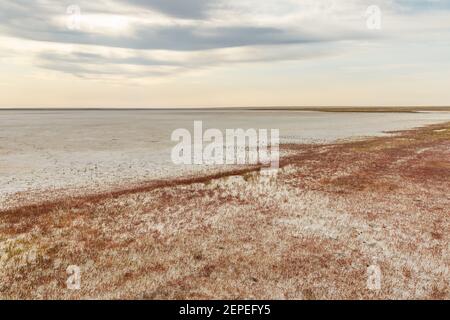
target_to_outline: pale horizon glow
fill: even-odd
[[[0,0],[0,108],[118,108],[324,106],[450,106],[450,91],[448,87],[450,76],[450,2],[437,0],[420,1],[390,0],[151,0],[52,1],[48,0],[28,1],[24,0],[12,1]],[[367,27],[367,10],[372,4],[381,9],[381,29]]]

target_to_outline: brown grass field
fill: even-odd
[[[289,155],[282,159],[277,178],[262,177],[257,166],[209,176],[189,177],[168,181],[163,180],[92,195],[67,197],[40,203],[28,203],[25,198],[20,206],[0,210],[0,298],[7,299],[450,299],[450,123],[396,133],[390,136],[322,145],[283,145]],[[81,286],[79,290],[66,289],[68,265],[78,265],[81,271]],[[381,270],[381,290],[371,290],[367,287],[368,269],[373,264]]]

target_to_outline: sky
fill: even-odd
[[[187,0],[100,0],[96,1],[0,0],[0,108],[31,107],[83,108],[102,107],[205,107],[250,106],[450,106],[450,0]]]

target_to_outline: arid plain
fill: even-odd
[[[157,178],[138,183],[134,180],[92,192],[92,187],[76,192],[51,191],[55,194],[42,197],[37,192],[28,199],[26,191],[10,195],[0,211],[0,298],[54,298],[73,299],[84,298],[193,299],[232,298],[265,299],[450,299],[450,121],[378,136],[318,143],[284,143],[281,147],[283,156],[278,176],[271,178],[260,176],[260,166],[248,166],[224,170],[191,173],[169,178]],[[79,290],[69,290],[66,286],[68,265],[80,266],[81,285]],[[374,291],[367,287],[368,267],[376,265],[381,273],[381,287]]]

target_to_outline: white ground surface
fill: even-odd
[[[383,131],[400,130],[436,123],[450,121],[450,113],[441,112],[425,113],[334,113],[279,111],[154,111],[147,110],[115,111],[21,111],[0,110],[0,208],[6,207],[17,192],[29,194],[52,190],[80,191],[101,190],[116,185],[133,183],[166,177],[173,177],[192,170],[206,170],[200,167],[182,167],[173,165],[170,158],[171,148],[177,143],[169,141],[173,129],[185,128],[193,132],[193,121],[202,120],[205,128],[217,128],[223,130],[229,128],[269,128],[280,129],[282,142],[329,142],[342,139],[382,134]]]

